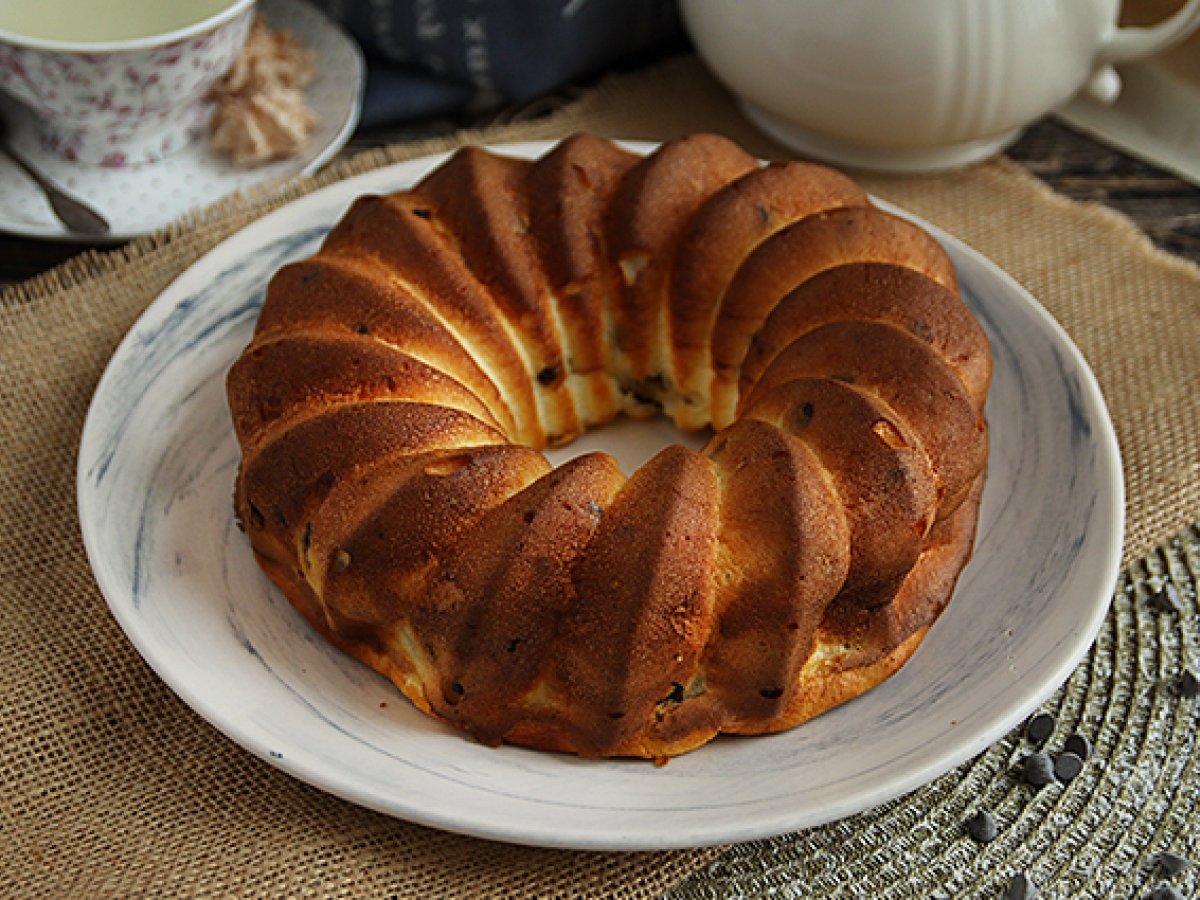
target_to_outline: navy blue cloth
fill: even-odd
[[[469,84],[368,58],[367,76],[359,127],[366,128],[385,126],[417,120],[453,117],[470,107],[476,92]]]
[[[544,94],[569,81],[596,74],[621,61],[678,48],[684,40],[674,0],[314,0],[360,42],[368,59],[368,77],[362,122],[366,127],[489,109],[507,103],[520,103]]]

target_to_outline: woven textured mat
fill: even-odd
[[[1156,863],[1162,851],[1200,860],[1200,753],[1197,748],[1200,700],[1178,696],[1177,682],[1185,668],[1200,672],[1200,606],[1197,602],[1197,577],[1200,572],[1200,529],[1193,525],[1123,572],[1109,615],[1090,654],[1061,689],[1041,707],[1058,722],[1052,737],[1039,748],[1016,731],[975,759],[912,794],[842,822],[775,839],[737,846],[668,895],[671,900],[712,900],[741,897],[1000,897],[1014,874],[1026,873],[1044,898],[1147,897],[1158,884],[1169,884],[1188,897],[1200,887],[1200,865],[1168,879]],[[1021,777],[1023,759],[1039,749],[1054,756],[1072,733],[1087,738],[1093,749],[1078,778],[1033,789]],[[964,823],[981,809],[990,813],[999,830],[995,841],[982,846],[967,836]],[[1159,609],[1151,599],[1169,580],[1177,590],[1178,612]]]
[[[138,896],[657,897],[673,887],[679,897],[766,893],[786,883],[792,896],[821,896],[828,890],[864,896],[994,895],[1009,869],[1028,869],[1047,896],[1138,895],[1147,881],[1145,845],[1196,853],[1196,826],[1183,824],[1196,802],[1195,708],[1172,702],[1158,687],[1186,650],[1196,659],[1195,531],[1131,571],[1095,652],[1050,706],[1067,727],[1092,736],[1097,755],[1071,787],[1030,795],[1004,773],[1024,752],[1015,737],[905,800],[805,835],[736,848],[649,854],[586,854],[515,847],[440,833],[363,810],[303,785],[234,746],[195,715],[152,674],[114,623],[92,579],[79,536],[74,493],[75,451],[91,394],[116,344],[149,302],[204,252],[265,212],[326,183],[461,142],[560,138],[576,130],[654,141],[697,130],[721,131],[766,158],[787,155],[754,132],[694,59],[683,57],[644,73],[615,79],[550,118],[428,144],[398,146],[341,162],[315,177],[234,199],[114,253],[93,253],[0,295],[0,781],[0,897],[133,897]],[[1067,202],[1004,160],[940,178],[864,179],[867,188],[938,224],[993,258],[1049,308],[1087,355],[1105,392],[1122,446],[1128,497],[1126,565],[1198,517],[1200,493],[1200,270],[1154,250],[1130,222],[1104,209]],[[1137,600],[1169,563],[1186,605],[1178,617],[1149,616]],[[968,808],[982,801],[1002,823],[1001,837],[984,851],[953,835]]]

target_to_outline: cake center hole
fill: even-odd
[[[611,423],[588,431],[568,445],[544,451],[548,460],[557,467],[578,456],[595,451],[606,452],[615,458],[622,472],[628,476],[641,467],[660,451],[669,446],[679,444],[698,451],[712,435],[711,430],[687,431],[678,428],[670,419],[660,415],[647,420],[637,420],[621,417]]]

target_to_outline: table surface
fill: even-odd
[[[1200,263],[1200,188],[1084,136],[1051,117],[1035,123],[1008,152],[1009,156],[1064,195],[1078,200],[1099,201],[1131,217],[1158,247]],[[0,286],[30,278],[59,264],[86,249],[89,245],[38,240],[0,234]],[[358,132],[340,155],[344,157],[374,147],[416,137],[426,137],[452,128],[454,123],[440,123]]]

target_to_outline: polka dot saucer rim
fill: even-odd
[[[10,144],[54,183],[98,209],[113,226],[107,235],[89,236],[73,232],[59,221],[39,188],[11,159],[0,153],[0,232],[55,241],[102,244],[125,241],[149,233],[229,195],[317,170],[343,148],[358,124],[365,81],[365,61],[357,43],[319,10],[302,0],[259,0],[258,8],[270,24],[290,31],[318,56],[317,74],[305,93],[319,121],[303,154],[251,169],[240,169],[208,148],[205,137],[161,161],[127,168],[106,168],[77,164],[53,156],[41,145],[33,114],[7,95],[0,95],[0,112],[8,122]]]

